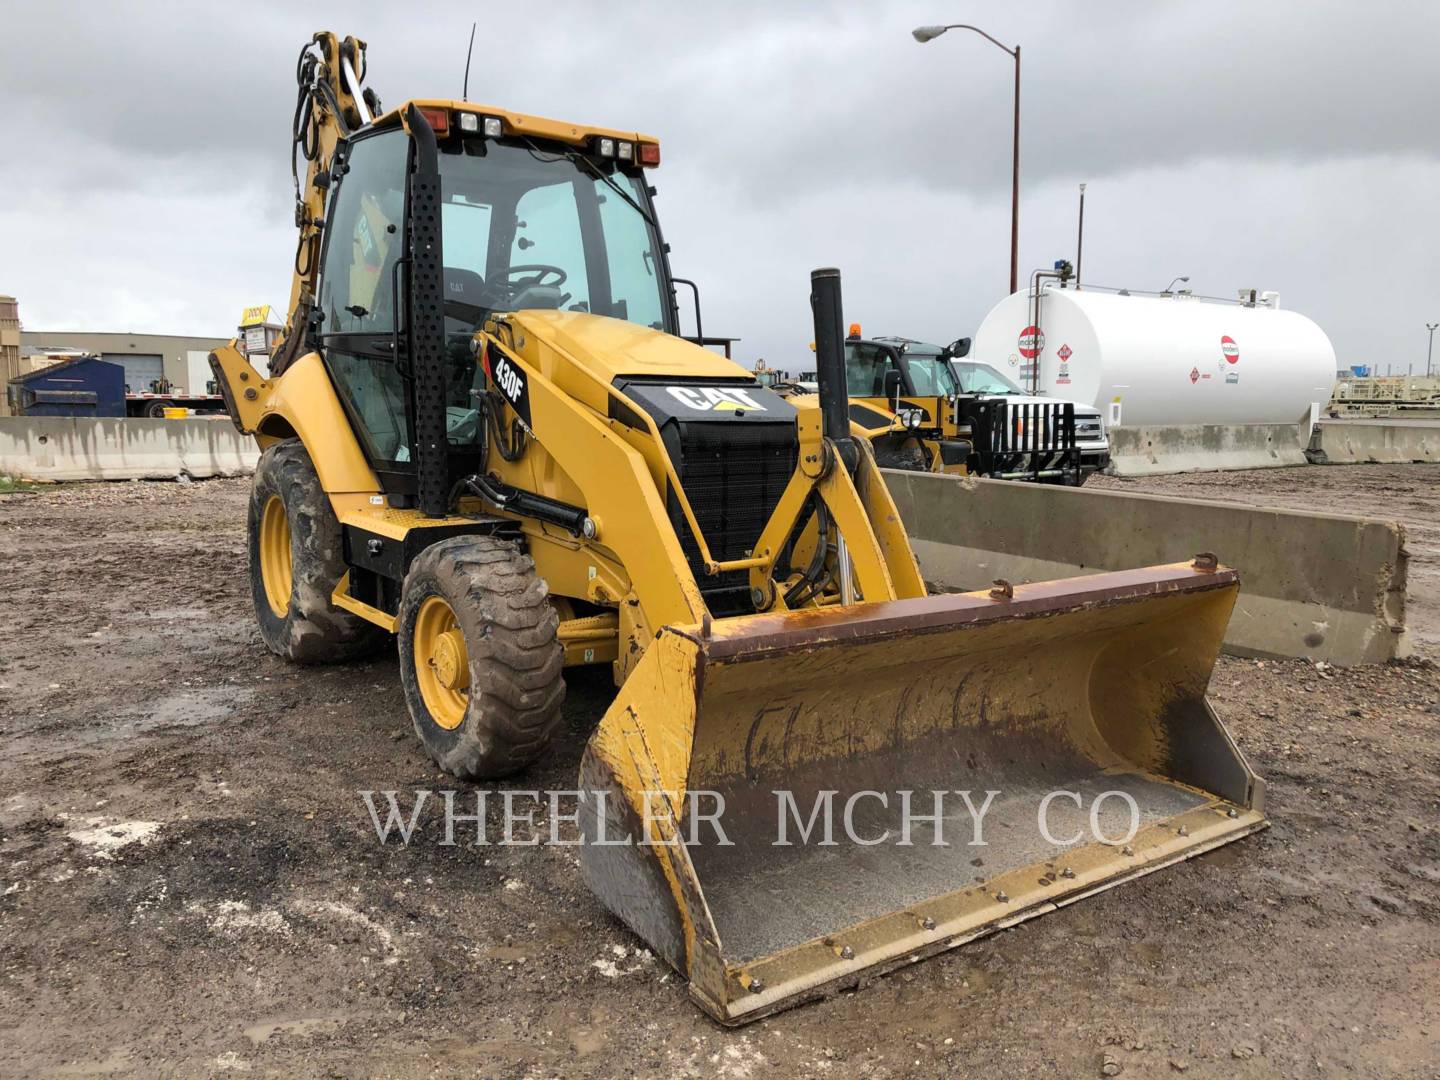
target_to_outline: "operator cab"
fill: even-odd
[[[517,118],[489,118],[454,107],[420,106],[435,136],[440,186],[441,282],[447,386],[445,418],[451,458],[477,459],[486,442],[480,407],[487,381],[471,347],[474,335],[493,314],[523,310],[555,310],[604,316],[671,333],[678,332],[669,270],[641,160],[658,164],[658,144],[597,135],[579,145],[527,132]],[[408,193],[415,151],[396,110],[360,131],[337,148],[312,333],[370,461],[387,491],[404,497],[414,491],[413,445],[414,403],[407,365],[406,312],[411,262],[406,244]],[[455,460],[460,475],[473,463]]]

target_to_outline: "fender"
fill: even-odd
[[[281,376],[265,380],[231,342],[212,353],[212,367],[221,385],[233,420],[243,434],[253,434],[262,449],[284,438],[299,437],[311,457],[324,490],[331,495],[380,493],[380,483],[369,465],[318,353],[308,352],[289,366]]]

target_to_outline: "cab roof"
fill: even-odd
[[[451,99],[410,99],[376,117],[373,123],[376,127],[398,125],[406,109],[413,104],[418,108],[441,109],[451,112],[471,113],[484,117],[497,117],[502,120],[506,134],[520,134],[563,142],[578,146],[584,146],[597,137],[611,138],[639,143],[658,143],[658,138],[631,130],[579,124],[521,113],[477,102],[458,101]]]

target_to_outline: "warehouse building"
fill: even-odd
[[[226,343],[229,338],[105,332],[38,331],[21,330],[20,349],[34,367],[43,366],[47,354],[61,353],[62,357],[80,354],[96,356],[125,368],[125,385],[130,393],[147,393],[158,383],[164,382],[177,392],[202,395],[211,376],[207,358],[211,351]]]

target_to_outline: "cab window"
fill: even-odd
[[[890,350],[882,346],[860,342],[850,342],[845,345],[847,383],[849,394],[856,397],[885,397],[885,375],[888,370],[897,370]]]
[[[403,221],[408,137],[397,129],[357,140],[348,151],[345,173],[334,195],[319,292],[322,335],[345,333],[391,333],[395,327],[397,306],[392,271],[403,249]]]

